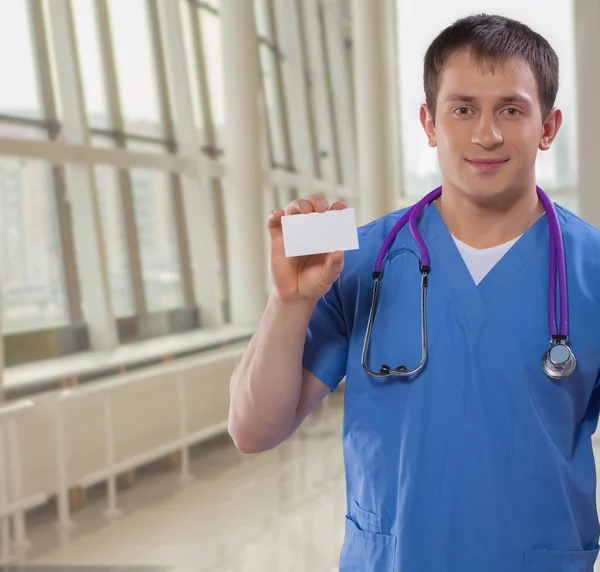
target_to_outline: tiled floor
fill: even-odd
[[[119,502],[125,513],[112,525],[103,520],[104,492],[101,488],[88,502],[87,508],[73,516],[78,526],[60,547],[58,531],[46,522],[29,524],[28,535],[33,545],[28,555],[28,565],[79,566],[104,565],[112,572],[116,566],[166,566],[170,572],[328,572],[336,570],[342,539],[345,508],[344,481],[341,449],[342,395],[330,395],[328,406],[320,406],[306,421],[294,437],[275,450],[258,455],[243,456],[225,438],[194,450],[191,468],[195,478],[187,487],[179,484],[176,473],[163,470],[157,474],[140,476],[132,488],[119,491]]]
[[[179,484],[175,473],[162,467],[149,474],[140,475],[132,488],[119,491],[119,501],[125,512],[120,519],[109,525],[103,518],[104,492],[101,488],[88,502],[86,509],[75,514],[77,525],[71,536],[60,545],[58,532],[40,516],[29,525],[29,536],[33,543],[27,563],[32,566],[54,566],[38,569],[47,572],[85,571],[90,572],[206,572],[335,572],[342,541],[345,506],[343,469],[341,451],[342,394],[337,393],[328,397],[328,406],[318,408],[293,438],[275,450],[256,456],[241,456],[225,438],[197,448],[194,452],[192,465],[195,481],[185,487]],[[90,565],[106,567],[101,569],[82,568]],[[595,570],[600,572],[600,561]]]

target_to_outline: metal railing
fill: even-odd
[[[48,498],[47,494],[41,493],[25,497],[21,495],[21,460],[18,429],[16,421],[17,417],[33,409],[35,403],[31,400],[20,400],[0,408],[0,558],[1,564],[7,564],[14,559],[21,559],[30,544],[26,537],[25,516],[26,510],[45,503]],[[11,518],[13,522],[12,528],[14,537],[11,539]],[[11,551],[14,547],[16,554]]]
[[[118,518],[122,512],[118,505],[117,492],[117,477],[122,473],[173,453],[179,452],[181,456],[180,481],[185,484],[191,480],[189,450],[191,445],[220,434],[226,430],[227,419],[192,433],[189,429],[187,409],[187,385],[190,381],[185,375],[210,364],[236,358],[241,356],[241,350],[236,348],[186,363],[177,363],[161,365],[150,371],[143,371],[121,374],[117,377],[84,387],[63,390],[58,396],[56,403],[56,439],[58,527],[66,531],[74,526],[71,516],[71,508],[69,502],[69,489],[75,484],[81,487],[89,487],[107,481],[107,506],[104,514],[110,521]],[[115,430],[113,415],[114,400],[124,388],[143,383],[147,383],[153,379],[159,379],[164,383],[172,385],[177,395],[178,437],[166,444],[160,445],[121,460],[117,460]],[[69,464],[66,429],[66,410],[76,402],[91,398],[98,400],[102,405],[105,442],[104,465],[101,469],[79,478],[76,483],[70,482],[68,474]]]

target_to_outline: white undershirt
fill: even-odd
[[[520,236],[506,243],[494,247],[483,249],[477,249],[462,242],[453,236],[453,238],[472,277],[475,283],[479,284],[488,273],[502,258],[515,243],[519,240]]]

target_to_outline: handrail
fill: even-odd
[[[195,443],[210,435],[226,430],[226,420],[209,429],[190,433],[187,416],[186,374],[204,366],[240,357],[243,348],[224,348],[217,354],[178,360],[157,365],[150,370],[144,369],[128,373],[118,374],[112,378],[61,391],[56,397],[56,446],[58,493],[57,497],[58,525],[62,530],[67,530],[74,526],[71,516],[69,502],[69,486],[73,486],[68,479],[68,460],[64,417],[69,404],[88,397],[95,396],[101,400],[104,414],[105,450],[105,461],[102,469],[79,479],[76,484],[84,486],[107,480],[107,508],[104,513],[110,521],[120,517],[121,511],[117,504],[117,476],[125,470],[178,450],[181,456],[180,479],[184,484],[191,480],[189,453],[189,448]],[[112,397],[124,388],[140,383],[145,383],[153,379],[159,379],[168,384],[175,384],[179,424],[178,437],[167,444],[163,444],[124,460],[116,460],[116,441],[114,431]]]
[[[23,411],[34,407],[34,402],[30,399],[24,399],[4,406],[0,406],[0,420],[9,417],[15,416]]]
[[[174,362],[168,362],[156,365],[150,369],[144,369],[132,372],[120,374],[113,379],[108,378],[95,382],[91,382],[85,385],[62,390],[58,396],[58,401],[64,401],[81,398],[91,394],[98,394],[108,392],[115,389],[142,381],[146,381],[164,376],[169,374],[182,373],[199,366],[221,361],[229,357],[234,357],[239,354],[239,348],[234,348],[215,355],[203,356],[199,358],[182,358]]]

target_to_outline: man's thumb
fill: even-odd
[[[323,266],[323,279],[329,287],[331,286],[339,276],[344,266],[344,254],[341,250],[328,254],[328,255]]]

